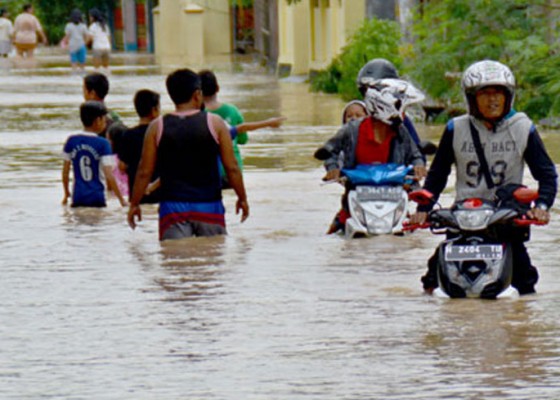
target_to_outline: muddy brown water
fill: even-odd
[[[323,234],[339,204],[342,187],[320,185],[323,169],[312,157],[313,150],[337,130],[343,102],[335,97],[310,93],[303,82],[279,81],[247,66],[245,73],[220,72],[221,100],[235,103],[250,121],[284,114],[288,119],[282,129],[251,132],[249,143],[241,148],[246,162],[245,176],[252,216],[242,225],[234,212],[235,199],[230,192],[225,195],[229,236],[158,244],[156,207],[144,207],[145,219],[134,232],[125,223],[125,212],[113,197],[105,210],[72,210],[61,206],[60,153],[67,134],[79,130],[78,105],[81,101],[81,77],[69,75],[67,70],[7,71],[0,75],[2,126],[0,130],[0,270],[0,399],[418,399],[554,399],[560,397],[560,217],[555,207],[551,225],[535,229],[528,249],[541,274],[537,295],[518,299],[453,301],[423,296],[419,281],[425,262],[441,238],[422,231],[406,237],[387,236],[353,241]],[[123,68],[112,73],[108,104],[130,124],[136,123],[131,98],[136,89],[149,88],[162,92],[163,110],[172,110],[160,73]],[[560,160],[560,134],[546,131],[542,134],[555,160]],[[443,127],[419,125],[421,136],[437,140]]]

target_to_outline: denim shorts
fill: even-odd
[[[70,53],[70,61],[73,63],[77,63],[84,64],[86,60],[86,56],[87,52],[86,46],[85,45],[76,51]]]

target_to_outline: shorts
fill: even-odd
[[[97,49],[93,49],[92,52],[94,59],[97,59],[103,61],[108,61],[109,59],[110,50]]]
[[[36,49],[37,43],[15,43],[15,46],[18,51],[23,52],[24,52]]]
[[[225,226],[222,226],[218,224],[214,224],[196,221],[185,221],[176,223],[169,227],[161,236],[160,240],[177,239],[192,237],[224,235],[227,234]]]
[[[221,200],[207,202],[188,202],[166,201],[160,202],[159,213],[159,240],[174,239],[196,236],[212,236],[226,234],[225,223],[225,209]]]
[[[70,52],[70,59],[71,63],[75,63],[84,64],[86,61],[87,50],[85,45],[79,49],[73,52]]]

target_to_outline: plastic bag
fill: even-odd
[[[406,180],[407,175],[409,175],[413,168],[412,166],[408,166],[392,163],[388,163],[386,164],[381,164],[367,165],[363,164],[357,165],[355,169],[343,169],[342,173],[349,179],[352,184],[359,185],[371,185],[394,184],[404,184]]]

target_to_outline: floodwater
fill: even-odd
[[[249,121],[284,114],[288,119],[283,129],[250,132],[250,142],[242,148],[246,164],[245,178],[252,216],[242,225],[234,212],[235,196],[225,193],[229,236],[158,243],[156,207],[144,207],[145,220],[132,232],[125,222],[125,211],[113,197],[105,210],[74,210],[61,206],[60,153],[67,134],[79,130],[78,105],[81,101],[81,79],[64,69],[6,72],[0,75],[0,104],[2,123],[0,130],[0,268],[0,399],[322,399],[560,399],[560,217],[555,207],[551,225],[534,229],[529,251],[542,276],[535,296],[492,301],[439,299],[423,295],[419,281],[425,262],[441,238],[422,231],[405,237],[381,237],[351,241],[324,234],[339,204],[342,187],[321,184],[322,168],[311,156],[316,147],[336,131],[343,102],[335,97],[309,93],[306,84],[277,80],[248,65],[244,73],[218,72],[222,84],[221,99],[238,105]],[[135,123],[131,97],[138,88],[150,88],[165,93],[164,77],[153,69],[121,68],[113,72],[108,103],[129,124]],[[560,160],[560,142],[556,132],[542,134],[556,161]],[[442,128],[418,125],[422,135],[436,140]],[[168,112],[172,105],[164,93],[163,108]]]

